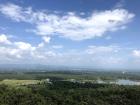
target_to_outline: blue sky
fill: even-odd
[[[140,25],[139,0],[99,0],[41,0],[43,1],[35,0],[0,0],[0,64],[6,64],[4,63],[13,64],[36,64],[53,65],[76,66],[83,66],[97,68],[102,68],[109,69],[107,68],[118,69],[140,69],[140,40],[139,29]]]

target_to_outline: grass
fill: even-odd
[[[20,80],[10,79],[7,79],[0,81],[0,84],[3,84],[13,86],[19,86],[23,85],[36,84],[40,82],[39,80]]]

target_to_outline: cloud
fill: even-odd
[[[126,59],[125,60],[125,55],[120,54],[124,51],[121,50],[124,49],[119,46],[112,45],[106,46],[98,46],[90,45],[92,46],[88,46],[88,47],[85,51],[85,52],[84,56],[88,57],[88,60],[90,60],[89,63],[90,65],[92,62],[92,65],[97,66],[103,68],[101,67],[106,67],[117,66],[115,67],[122,65],[120,64],[124,64],[124,63]]]
[[[26,62],[30,63],[30,61],[35,63],[50,64],[71,65],[85,65],[110,67],[114,65],[123,65],[125,61],[128,61],[127,57],[132,56],[131,51],[129,56],[129,52],[127,49],[112,45],[106,46],[97,46],[93,45],[89,46],[85,49],[72,49],[60,51],[59,49],[63,48],[63,45],[55,45],[47,46],[50,42],[52,37],[55,36],[61,37],[77,41],[80,41],[88,39],[93,39],[96,37],[100,37],[104,36],[106,32],[113,32],[118,30],[122,30],[126,28],[128,23],[132,21],[135,15],[135,14],[131,13],[125,9],[118,9],[118,6],[114,9],[110,10],[97,11],[92,13],[86,17],[86,13],[82,13],[79,15],[84,15],[84,17],[81,17],[77,14],[73,12],[63,13],[65,14],[53,13],[55,12],[50,13],[38,10],[34,11],[32,7],[24,8],[14,4],[9,3],[7,4],[0,4],[0,12],[5,16],[11,19],[16,22],[24,22],[32,25],[34,28],[29,30],[42,37],[42,42],[36,45],[32,45],[31,43],[19,41],[10,41],[8,36],[4,34],[0,34],[0,56],[1,60],[0,61],[5,60],[11,60],[12,64],[15,61],[22,63]],[[133,50],[133,56],[138,57],[140,57],[140,50]],[[112,36],[106,37],[107,41]]]
[[[16,47],[17,45],[17,49],[18,48],[22,50],[35,50],[35,47],[32,47],[31,44],[23,42],[16,42],[14,43]]]
[[[57,49],[59,49],[63,48],[63,45],[53,45],[52,48]]]
[[[39,44],[35,46],[34,46],[31,44],[27,42],[18,41],[14,41],[12,42],[9,40],[7,38],[8,35],[1,34],[0,37],[0,43],[3,43],[1,44],[0,45],[0,56],[1,60],[4,60],[1,62],[7,62],[11,61],[11,63],[15,63],[13,62],[16,61],[16,63],[24,63],[29,60],[32,60],[30,61],[36,63],[41,61],[42,59],[45,60],[44,62],[48,60],[48,57],[52,57],[57,56],[57,52],[56,54],[55,52],[48,49],[45,49],[44,47],[44,43],[42,42]],[[49,40],[49,37],[45,37],[46,38],[45,40],[48,44]],[[33,60],[35,61],[32,61]]]
[[[115,8],[120,8],[124,7],[125,3],[125,0],[121,0],[118,2],[117,3],[115,6]]]
[[[134,54],[132,55],[139,58],[140,56],[140,50],[133,50],[132,54]]]
[[[44,47],[44,43],[42,42],[38,44],[39,49],[40,47]]]
[[[59,53],[57,50],[64,47],[61,45],[54,45],[50,46],[50,49],[46,49],[43,42],[34,46],[31,44],[27,42],[16,41],[12,41],[10,45],[6,46],[4,45],[0,45],[0,58],[4,60],[2,61],[9,62],[9,59],[12,63],[16,62],[20,63],[24,63],[28,61],[29,64],[30,60],[32,63],[36,63],[38,62],[44,64],[52,64],[52,61],[54,64],[63,65],[61,64],[65,65],[69,64],[74,65],[79,65],[88,63],[90,65],[97,65],[97,61],[101,65],[110,64],[106,62],[105,61],[104,63],[105,59],[110,59],[110,63],[112,59],[112,63],[115,65],[119,58],[115,58],[115,57],[113,54],[113,53],[117,52],[114,50],[118,50],[120,49],[116,46],[90,46],[82,51],[78,50],[79,49],[66,51],[64,52]],[[102,57],[102,54],[104,54],[104,57]],[[110,55],[112,52],[112,56],[110,56]],[[114,60],[116,59],[116,61]]]
[[[5,15],[8,17],[9,17],[14,20],[18,21],[22,20],[22,22],[25,18],[22,13],[24,13],[22,11],[22,7],[20,7],[20,6],[9,3],[5,5],[0,5],[0,11]]]
[[[85,65],[96,66],[117,65],[121,62],[122,64],[122,59],[118,53],[119,53],[122,51],[120,47],[111,45],[109,46],[96,46],[92,45],[87,47],[87,48],[82,50],[82,51],[78,49],[73,50],[71,49],[63,52],[59,52],[59,49],[63,48],[63,45],[58,45],[44,46],[46,42],[42,42],[38,44],[33,46],[31,43],[19,41],[11,41],[7,39],[11,44],[3,44],[5,45],[0,44],[0,57],[2,61],[3,62],[20,63],[36,63],[49,64],[66,65]],[[47,44],[48,42],[49,37],[43,36],[47,38]],[[7,36],[9,35],[4,35]]]
[[[100,55],[103,54],[107,54],[108,56],[108,53],[117,53],[121,48],[119,46],[115,46],[109,45],[111,46],[89,46],[87,50],[86,51],[87,54],[96,54]]]
[[[49,43],[51,39],[50,37],[45,37],[47,36],[43,37],[43,40],[46,42],[44,43]]]
[[[81,65],[85,65],[104,68],[105,66],[106,68],[113,67],[124,67],[126,61],[128,61],[127,58],[129,54],[126,48],[122,48],[119,46],[110,45],[108,46],[97,46],[93,45],[89,46],[86,48],[81,50],[77,49],[73,50],[71,49],[63,52],[59,52],[59,49],[64,47],[61,45],[52,45],[48,48],[47,49],[45,45],[44,47],[44,42],[41,42],[41,43],[34,46],[31,44],[27,42],[15,41],[12,42],[10,41],[12,43],[8,45],[9,46],[0,44],[0,60],[1,62],[16,63],[29,63],[27,64],[34,63],[47,64],[62,65],[71,66],[76,65],[74,66]],[[140,52],[140,51],[134,51],[134,54],[138,56]],[[134,64],[135,62],[138,63],[138,60],[133,59]],[[124,53],[121,52],[126,52]]]
[[[36,47],[34,47],[30,44],[26,42],[17,42],[19,41],[12,42],[9,40],[8,40],[7,36],[9,35],[1,34],[0,37],[0,43],[3,43],[1,44],[0,45],[0,58],[7,59],[13,59],[13,60],[17,58],[18,59],[26,57],[26,58],[30,56],[33,51],[36,50]],[[2,56],[4,57],[1,57]]]
[[[118,9],[118,8],[111,10],[98,11],[91,13],[91,15],[87,17],[83,18],[72,12],[73,13],[68,13],[61,15],[54,13],[49,13],[41,11],[33,11],[32,7],[24,8],[14,4],[6,4],[4,5],[0,5],[0,12],[13,20],[17,21],[18,22],[26,22],[34,25],[35,26],[34,29],[31,29],[33,32],[39,35],[43,35],[50,36],[59,35],[57,36],[62,37],[77,41],[85,40],[88,39],[92,39],[96,37],[101,37],[107,32],[120,30],[125,29],[127,23],[129,23],[134,18],[135,14],[131,13],[125,9]]]
[[[1,34],[0,37],[0,43],[5,44],[11,44],[11,42],[10,42],[5,34]]]

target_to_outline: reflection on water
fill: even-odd
[[[109,81],[97,80],[97,83],[103,83],[108,84],[112,84],[125,85],[140,85],[140,80],[139,82],[137,81],[127,80],[123,79],[119,79],[115,81]]]
[[[120,79],[118,80],[117,80],[116,84],[123,85],[140,85],[140,82],[129,80]]]

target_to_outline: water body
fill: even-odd
[[[102,83],[107,84],[112,84],[125,85],[140,85],[140,81],[136,81],[123,79],[119,79],[115,81],[109,81],[97,80],[97,83],[102,84]]]
[[[121,85],[140,85],[140,80],[139,82],[137,81],[128,80],[122,79],[118,79],[120,80],[117,80],[116,84]]]

